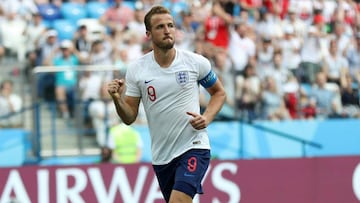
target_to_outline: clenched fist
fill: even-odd
[[[125,81],[122,79],[115,79],[113,80],[108,84],[108,89],[107,87],[108,92],[111,96],[113,98],[121,99],[120,98],[124,90],[125,86]]]

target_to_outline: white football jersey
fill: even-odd
[[[201,79],[203,84],[211,86],[217,78],[212,71],[210,62],[203,56],[187,51],[176,49],[176,56],[170,67],[165,68],[161,68],[154,58],[153,51],[147,54],[129,65],[126,75],[126,95],[133,97],[141,97],[145,110],[150,132],[151,139],[152,163],[156,165],[168,164],[171,160],[192,148],[210,149],[210,145],[206,129],[198,130],[194,129],[189,122],[193,118],[185,112],[193,112],[200,113],[199,98],[199,85]]]

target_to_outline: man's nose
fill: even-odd
[[[168,26],[164,26],[164,31],[165,33],[169,33],[170,29]]]

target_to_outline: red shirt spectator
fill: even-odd
[[[210,16],[206,18],[205,23],[205,40],[209,42],[218,47],[227,48],[229,43],[229,32],[227,23],[224,20],[217,16]]]
[[[262,5],[262,0],[239,0],[239,2],[242,8],[245,9],[249,10],[249,9],[251,10],[260,8]]]
[[[276,15],[279,15],[281,19],[284,19],[285,15],[286,16],[288,9],[290,3],[289,0],[263,0],[263,4],[267,9],[270,12]]]
[[[209,42],[217,47],[227,49],[229,42],[230,37],[229,26],[233,21],[233,18],[231,14],[227,13],[225,9],[226,5],[224,3],[223,5],[221,1],[215,1],[212,8],[212,13],[205,19],[204,26],[204,37],[205,41]]]

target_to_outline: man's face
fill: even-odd
[[[173,48],[175,41],[175,26],[174,21],[171,15],[169,14],[157,14],[151,17],[151,29],[150,33],[148,30],[147,35],[149,37],[150,37],[154,45],[155,46],[162,49],[169,49]]]
[[[1,90],[1,94],[6,97],[10,95],[12,92],[12,84],[11,84],[7,82],[3,84],[3,86]]]

